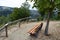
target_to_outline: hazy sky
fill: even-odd
[[[25,3],[25,0],[0,0],[0,6],[4,6],[13,7],[20,7],[21,6],[24,1]],[[29,2],[30,5],[33,6],[33,2]],[[29,8],[32,9],[32,7]],[[35,9],[35,8],[34,7],[34,9]]]

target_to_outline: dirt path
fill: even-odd
[[[34,22],[26,24],[22,24],[20,28],[17,28],[19,29],[9,35],[9,37],[4,39],[5,40],[60,40],[60,21],[51,21],[49,27],[49,34],[52,34],[49,36],[45,36],[44,33],[45,28],[46,24],[46,22],[42,22],[44,23],[43,26],[42,30],[41,30],[37,36],[38,37],[32,37],[26,32],[33,27],[37,22]]]

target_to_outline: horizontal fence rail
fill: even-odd
[[[20,22],[19,23],[19,27],[20,27],[20,23],[21,21],[27,19],[25,20],[29,20],[30,18],[31,17],[27,17],[25,18],[19,19],[12,22],[9,22],[5,24],[5,25],[0,28],[0,32],[1,31],[4,29],[5,29],[6,35],[7,38],[8,36],[8,30],[7,30],[9,25],[16,23]],[[27,22],[28,22],[29,21],[27,21]]]

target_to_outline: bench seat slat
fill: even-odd
[[[43,23],[39,23],[35,25],[32,29],[27,32],[30,34],[35,34],[39,29]]]
[[[32,32],[34,30],[38,27],[38,24],[36,24],[33,28],[28,31],[28,33]]]

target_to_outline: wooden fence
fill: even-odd
[[[9,22],[4,25],[2,25],[4,26],[0,28],[0,32],[1,31],[5,29],[6,37],[8,37],[8,26],[12,24],[20,22],[19,23],[19,28],[20,26],[21,21],[26,19],[27,21],[28,23],[28,21],[30,18],[31,17],[27,17],[25,18],[19,19],[12,22]]]

